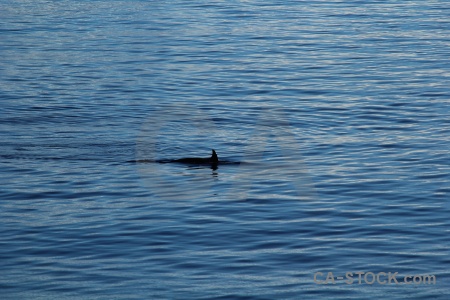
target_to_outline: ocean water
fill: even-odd
[[[448,1],[113,1],[58,1],[2,0],[0,8],[0,299],[448,299],[450,292],[450,7]],[[222,160],[230,161],[215,168],[170,163],[162,164],[151,161],[208,156],[214,148]]]

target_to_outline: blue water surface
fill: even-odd
[[[0,5],[0,288],[2,299],[430,299],[448,299],[450,292],[450,87],[450,8],[448,1],[144,1],[4,0]],[[161,164],[153,161],[208,156],[214,148],[221,159],[230,162],[217,167],[171,163]],[[395,280],[388,280],[388,273],[398,272]],[[408,285],[402,279],[412,276]]]

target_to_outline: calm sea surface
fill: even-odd
[[[440,299],[449,299],[450,287],[450,1],[428,1],[85,1],[1,0],[0,11],[0,299]],[[208,157],[214,148],[221,159],[230,162],[214,168],[151,161],[190,157]]]

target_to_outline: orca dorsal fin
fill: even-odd
[[[218,163],[219,159],[218,161],[218,157],[214,149],[212,149],[212,153],[211,158],[210,157],[212,163]]]

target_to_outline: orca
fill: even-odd
[[[212,149],[212,152],[211,157],[205,158],[184,158],[172,160],[171,162],[187,164],[198,165],[206,165],[217,166],[219,162],[218,156],[217,155],[214,149]]]
[[[214,170],[218,169],[218,164],[225,165],[239,165],[244,162],[238,162],[223,160],[219,160],[216,150],[212,149],[211,157],[203,158],[190,157],[177,159],[172,159],[152,160],[148,159],[138,160],[132,160],[127,162],[134,163],[159,163],[163,164],[170,163],[174,163],[185,164],[191,166],[208,166]]]

